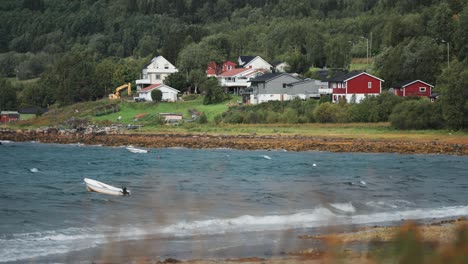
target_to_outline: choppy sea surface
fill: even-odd
[[[35,142],[16,142],[2,141],[0,148],[0,262],[68,262],[75,257],[80,261],[87,261],[86,250],[100,250],[114,243],[149,240],[158,242],[148,254],[173,257],[204,257],[227,248],[248,249],[267,244],[273,247],[284,247],[281,238],[270,235],[289,230],[312,230],[334,225],[371,225],[409,220],[420,220],[468,216],[468,157],[458,156],[267,151],[245,151],[226,149],[201,150],[180,148],[152,149],[146,154],[131,153],[124,147],[43,144]],[[90,178],[118,187],[125,186],[132,192],[131,196],[110,196],[86,191],[83,178]],[[273,254],[262,247],[264,254]],[[204,244],[203,248],[197,248],[196,244]]]

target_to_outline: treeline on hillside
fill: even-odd
[[[366,57],[368,38],[371,57],[382,57],[374,70],[393,82],[399,82],[412,73],[413,77],[430,81],[438,74],[445,61],[445,41],[451,44],[451,56],[463,61],[468,55],[468,10],[463,0],[399,0],[395,1],[381,0],[227,0],[193,1],[137,0],[72,0],[68,1],[52,0],[4,0],[0,5],[0,76],[27,79],[37,77],[65,53],[77,48],[92,52],[98,60],[113,56],[122,58],[131,57],[148,62],[152,56],[162,55],[178,67],[190,71],[200,69],[205,71],[206,61],[236,60],[239,55],[260,55],[270,61],[287,61],[291,66],[290,71],[307,74],[310,67],[348,68],[352,57]],[[388,65],[410,69],[415,65],[415,58],[433,67],[429,73],[420,68],[398,75],[393,69],[387,70]],[[196,58],[185,58],[195,47],[204,55]],[[409,54],[400,59],[392,58],[403,51]]]
[[[63,105],[106,97],[110,90],[124,83],[138,79],[142,69],[155,55],[162,55],[180,69],[179,73],[168,80],[173,87],[184,92],[201,92],[206,79],[204,72],[209,61],[237,60],[238,55],[259,55],[270,61],[286,61],[290,66],[289,71],[299,73],[306,77],[315,77],[312,67],[323,67],[348,69],[352,58],[365,58],[368,54],[375,62],[369,72],[386,80],[384,84],[386,89],[398,82],[410,79],[420,79],[433,84],[439,82],[448,60],[464,62],[468,56],[468,6],[464,0],[318,0],[314,1],[298,0],[177,0],[173,1],[157,0],[19,0],[2,0],[0,7],[0,76],[24,80],[39,78],[37,82],[12,87],[16,90],[16,97],[6,90],[15,108],[30,106],[45,106],[58,103]],[[6,84],[2,89],[11,89]]]

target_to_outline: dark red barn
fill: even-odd
[[[394,94],[398,96],[402,96],[404,97],[409,96],[413,96],[430,97],[432,91],[433,85],[431,85],[427,83],[420,80],[417,80],[413,81],[406,81],[395,85],[394,90]]]

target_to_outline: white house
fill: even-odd
[[[164,79],[168,76],[173,73],[178,72],[178,69],[172,64],[162,56],[158,56],[153,58],[148,66],[142,70],[142,79],[136,80],[137,91],[142,89],[150,85],[155,84],[159,84],[163,83]]]
[[[271,70],[273,66],[269,63],[259,56],[240,56],[238,60],[238,65],[243,68],[263,69],[264,70]]]
[[[140,99],[144,99],[147,101],[153,101],[152,97],[151,96],[151,92],[156,89],[159,89],[162,93],[162,101],[166,101],[173,102],[177,101],[177,96],[180,91],[169,86],[164,84],[153,84],[149,86],[144,88],[139,91],[138,92],[139,96],[137,97]]]
[[[236,68],[222,73],[217,76],[219,82],[226,92],[229,93],[239,94],[240,89],[245,88],[250,86],[250,80],[264,73],[262,72],[264,71],[251,68]]]

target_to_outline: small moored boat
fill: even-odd
[[[86,183],[87,190],[91,192],[96,192],[111,195],[124,195],[124,190],[120,188],[115,187],[95,180],[87,178],[84,178],[84,182]],[[126,194],[130,195],[130,191],[126,190]]]
[[[141,149],[133,147],[129,146],[131,147],[126,147],[127,150],[133,153],[148,153],[149,151],[145,149]]]

